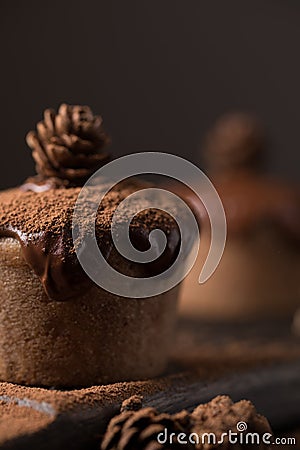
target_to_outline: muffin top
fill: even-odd
[[[19,240],[25,260],[40,278],[48,298],[56,300],[63,300],[74,297],[93,284],[81,267],[77,258],[72,236],[73,213],[77,198],[85,182],[94,172],[109,160],[109,156],[103,147],[109,140],[102,127],[102,120],[100,116],[94,116],[88,107],[62,105],[57,115],[53,110],[45,110],[44,120],[37,125],[37,131],[28,133],[27,140],[33,152],[33,156],[36,162],[37,176],[27,179],[21,187],[0,192],[0,237],[12,237]],[[130,218],[128,211],[124,210],[118,220],[125,223],[130,222],[129,233],[132,244],[137,250],[144,251],[150,249],[149,234],[153,229],[160,229],[167,238],[167,244],[162,254],[153,262],[140,264],[129,261],[117,252],[111,236],[111,226],[114,213],[118,205],[131,194],[150,185],[130,179],[116,185],[106,195],[98,207],[99,189],[95,186],[90,187],[86,192],[80,217],[82,229],[88,234],[94,232],[101,252],[110,265],[125,275],[140,277],[152,276],[167,270],[176,258],[180,247],[180,234],[176,221],[165,211],[162,204],[159,209],[152,208],[144,209],[141,203],[141,212]],[[91,203],[98,206],[95,223],[91,229],[89,212]]]
[[[23,191],[19,189],[11,189],[0,193],[0,237],[11,236],[20,241],[25,259],[39,277],[49,298],[56,300],[64,300],[72,297],[89,287],[92,283],[85,274],[78,261],[75,250],[72,237],[72,221],[75,204],[81,188],[52,189],[42,192]],[[99,206],[96,217],[95,232],[98,245],[103,255],[112,266],[126,275],[137,276],[152,276],[167,270],[176,258],[180,245],[180,235],[178,227],[174,219],[169,215],[160,210],[152,208],[143,210],[131,219],[129,231],[132,243],[138,250],[143,251],[150,247],[149,234],[154,229],[161,229],[167,237],[167,245],[162,255],[151,263],[140,264],[127,261],[115,248],[111,235],[111,223],[116,208],[123,200],[143,186],[139,183],[129,182],[121,185],[107,194]],[[89,216],[82,214],[82,225],[87,233],[91,233]],[[97,201],[97,190],[89,192],[89,202]],[[129,219],[125,214],[119,218],[120,221]]]

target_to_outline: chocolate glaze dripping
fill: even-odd
[[[57,301],[66,301],[84,293],[94,285],[79,264],[73,245],[71,231],[71,221],[67,220],[60,233],[55,233],[50,229],[38,232],[25,232],[23,225],[11,225],[9,221],[5,224],[0,224],[0,237],[13,237],[20,242],[23,255],[25,260],[39,278],[46,294],[49,299]],[[180,233],[175,221],[162,220],[161,212],[154,216],[149,225],[132,226],[130,230],[131,239],[136,248],[141,251],[146,250],[149,246],[149,232],[157,226],[165,232],[168,236],[166,249],[160,257],[151,263],[141,265],[137,263],[130,263],[131,270],[134,270],[135,276],[153,276],[166,270],[177,257],[180,246]],[[118,271],[119,266],[126,267],[128,261],[117,252],[112,241],[110,230],[105,228],[96,233],[99,247],[105,259]],[[20,199],[28,193],[20,194],[20,190],[16,190],[16,196]],[[40,194],[31,193],[31,199]],[[126,269],[121,271],[130,277],[130,272],[126,273]],[[68,190],[56,190],[62,192],[67,194]]]
[[[43,232],[39,233],[34,236],[29,236],[17,229],[9,227],[0,229],[0,237],[11,237],[16,239],[20,242],[23,256],[25,260],[39,278],[46,294],[48,298],[57,301],[66,300],[73,297],[89,288],[90,283],[88,278],[80,266],[76,258],[67,254],[65,247],[63,236],[54,236],[49,232]]]

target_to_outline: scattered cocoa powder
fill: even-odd
[[[65,299],[73,297],[80,289],[85,290],[92,284],[81,268],[76,256],[72,236],[72,228],[73,214],[76,201],[80,192],[80,188],[52,189],[42,192],[24,191],[20,189],[12,189],[0,193],[0,236],[12,236],[21,242],[25,259],[42,281],[49,298],[56,299]],[[127,196],[140,189],[141,183],[126,182],[108,193],[98,207],[99,199],[99,192],[97,187],[92,187],[85,192],[84,200],[80,208],[79,219],[83,232],[78,239],[93,231],[89,219],[95,206],[98,210],[95,231],[99,247],[104,256],[110,258],[109,262],[117,268],[125,259],[115,251],[110,232],[112,218],[116,208]],[[147,276],[162,272],[168,268],[176,258],[179,249],[180,237],[178,227],[174,219],[168,214],[154,208],[144,210],[134,217],[130,225],[130,238],[138,250],[146,250],[149,246],[149,233],[154,229],[158,228],[164,232],[168,239],[168,243],[164,252],[155,262],[142,265],[135,263],[131,264],[131,270],[134,265],[138,276]],[[128,211],[123,211],[120,221],[130,219]]]

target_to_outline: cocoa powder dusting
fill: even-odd
[[[100,414],[101,408],[115,407],[127,398],[133,395],[143,395],[147,396],[168,388],[172,385],[168,379],[161,379],[152,381],[138,382],[118,383],[110,385],[96,386],[84,389],[66,391],[60,390],[21,386],[8,383],[0,383],[0,444],[5,443],[19,436],[30,436],[49,426],[53,422],[61,415],[80,411],[80,417],[84,419],[84,412],[92,409]],[[107,414],[109,410],[104,409]]]
[[[0,237],[10,236],[18,239],[21,243],[25,260],[39,277],[49,298],[56,300],[66,300],[89,288],[92,283],[82,270],[77,259],[72,238],[72,220],[74,208],[80,189],[79,187],[64,189],[51,189],[41,192],[24,191],[20,189],[12,189],[0,193]],[[142,269],[136,268],[140,276],[147,276],[151,274],[166,270],[177,256],[177,251],[180,241],[179,231],[175,221],[168,214],[156,209],[148,209],[135,216],[130,225],[130,236],[134,245],[141,251],[149,248],[148,236],[151,230],[157,228],[161,229],[168,237],[168,244],[163,254],[154,264],[145,264]],[[95,231],[99,247],[105,258],[109,258],[113,252],[115,265],[124,258],[120,255],[116,257],[110,231],[111,223],[114,212],[119,203],[132,193],[138,190],[140,185],[127,182],[107,194],[98,209]],[[97,188],[92,188],[88,192],[82,211],[82,226],[86,233],[92,232],[88,219],[91,205],[98,204]],[[124,221],[128,216],[124,211]]]

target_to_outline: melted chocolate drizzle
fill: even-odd
[[[1,192],[0,197],[0,237],[13,237],[20,242],[24,259],[39,278],[49,299],[58,301],[62,301],[73,298],[89,289],[93,284],[81,267],[76,255],[72,239],[72,213],[80,188],[50,189],[44,192],[28,192],[17,189]],[[153,209],[152,214],[147,213],[147,218],[140,214],[137,222],[133,222],[130,232],[134,244],[139,249],[145,249],[149,244],[148,237],[151,229],[158,228],[162,229],[168,237],[168,244],[163,254],[152,264],[145,264],[141,273],[138,263],[134,269],[142,276],[149,276],[166,270],[172,263],[176,259],[180,245],[180,235],[176,222],[169,215]],[[126,260],[114,250],[114,246],[110,234],[110,223],[114,210],[120,201],[137,189],[133,186],[114,193],[109,193],[104,203],[98,211],[96,226],[96,234],[99,247],[104,257],[117,269],[120,262]]]

